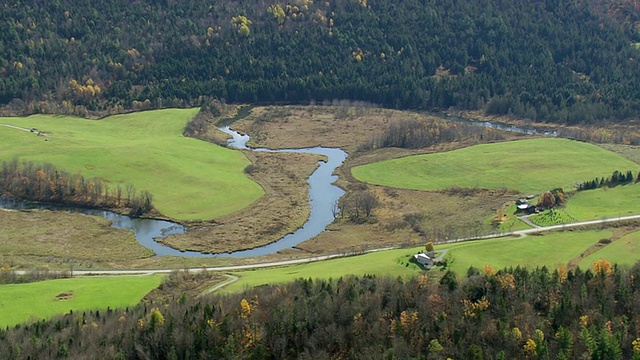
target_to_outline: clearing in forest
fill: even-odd
[[[614,153],[588,143],[556,138],[541,138],[488,144],[482,144],[447,152],[412,156],[373,163],[353,168],[352,173],[358,180],[377,185],[418,190],[437,190],[460,187],[496,189],[505,188],[526,193],[537,193],[559,187],[569,190],[573,189],[576,183],[597,177],[608,176],[615,170],[636,172],[640,165]]]

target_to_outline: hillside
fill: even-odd
[[[339,358],[362,359],[378,358],[401,359],[413,358],[428,359],[640,359],[640,339],[638,333],[640,266],[622,269],[601,261],[591,270],[577,271],[520,268],[497,271],[487,266],[482,274],[476,269],[470,269],[466,278],[460,279],[450,271],[437,283],[425,275],[408,279],[381,279],[370,276],[332,280],[301,280],[278,287],[266,286],[232,296],[203,298],[195,301],[182,298],[129,308],[68,314],[62,317],[0,331],[0,355],[3,359],[26,358],[94,358],[133,359],[324,359]]]
[[[98,1],[17,1],[1,4],[0,27],[3,35],[0,41],[0,100],[6,115],[42,112],[87,115],[96,110],[142,109],[171,106],[200,105],[203,97],[216,97],[232,102],[330,103],[335,99],[359,100],[394,108],[429,109],[483,109],[492,114],[511,114],[529,119],[566,123],[577,123],[634,118],[640,114],[640,84],[638,9],[632,2],[618,2],[496,1],[431,1],[335,0],[327,1],[297,0],[287,3],[269,0],[258,3],[248,0],[203,2],[134,0]]]

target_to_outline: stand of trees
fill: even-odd
[[[614,171],[610,177],[596,178],[589,181],[582,182],[578,186],[578,191],[584,190],[588,190],[595,189],[607,186],[608,187],[614,187],[618,185],[622,185],[627,184],[634,182],[640,181],[640,173],[638,178],[635,178],[632,172],[630,170],[625,173],[617,171]]]
[[[566,196],[562,188],[556,188],[552,190],[542,193],[539,198],[536,206],[545,209],[552,209],[556,207],[560,207],[564,205],[566,201]]]
[[[208,98],[224,99],[229,102],[270,103],[305,103],[336,99],[365,101],[393,108],[431,109],[436,108],[484,109],[491,114],[510,114],[530,119],[572,124],[625,119],[640,115],[640,54],[638,50],[640,11],[634,1],[498,1],[429,1],[341,0],[321,1],[295,0],[287,3],[274,0],[257,2],[249,0],[204,2],[192,1],[121,0],[109,1],[35,1],[18,0],[3,4],[0,14],[0,104],[4,106],[2,113],[57,112],[88,116],[94,111],[118,112],[127,109],[201,105]]]
[[[334,280],[300,280],[286,285],[264,286],[238,294],[193,300],[183,297],[174,301],[152,302],[132,308],[101,311],[74,312],[46,321],[42,320],[0,331],[0,357],[4,359],[54,358],[165,359],[321,359],[342,358],[365,359],[373,358],[426,359],[640,359],[640,301],[640,264],[626,270],[604,261],[596,261],[589,270],[511,268],[498,271],[486,265],[482,271],[471,267],[464,279],[449,271],[438,281],[431,280],[429,273],[409,279],[397,278],[351,277]]]
[[[439,144],[467,139],[471,139],[488,141],[504,139],[503,132],[496,130],[463,123],[454,123],[430,118],[421,120],[410,120],[391,123],[383,133],[373,138],[367,143],[361,146],[359,150],[370,150],[380,148],[391,147],[417,149]]]
[[[153,210],[152,195],[146,191],[138,192],[134,186],[130,185],[122,186],[118,184],[115,188],[111,188],[99,178],[85,179],[81,174],[71,174],[57,169],[50,163],[39,164],[14,159],[2,163],[0,167],[0,195],[21,200],[55,203],[59,204],[86,207],[121,208],[129,208],[132,215],[140,216]]]

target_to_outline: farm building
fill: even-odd
[[[413,256],[414,260],[419,264],[423,266],[425,269],[429,269],[434,266],[434,262],[433,259],[426,254],[422,253],[418,253]]]
[[[529,202],[528,200],[523,200],[521,199],[516,201],[516,204],[518,212],[523,212],[531,214],[537,212],[537,207]]]

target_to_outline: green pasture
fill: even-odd
[[[436,250],[448,249],[449,268],[463,277],[471,266],[481,269],[484,265],[490,265],[497,269],[520,266],[531,268],[546,266],[550,269],[554,269],[561,265],[566,266],[573,259],[578,257],[587,249],[601,240],[612,236],[612,230],[602,230],[553,232],[519,238],[511,237],[436,245]],[[228,293],[241,291],[246,288],[290,282],[300,278],[326,279],[352,275],[361,276],[369,274],[379,276],[415,276],[424,272],[418,266],[410,262],[411,256],[424,249],[418,248],[397,249],[331,260],[291,266],[235,272],[240,280],[226,287],[222,291]],[[631,254],[617,254],[615,246],[607,253],[596,252],[595,259],[605,258],[614,263],[633,264],[640,254],[640,231],[612,243],[623,248]],[[440,274],[439,268],[435,268],[426,274]],[[581,266],[590,267],[589,259],[582,261]]]
[[[623,216],[640,213],[640,183],[636,183],[610,188],[602,188],[577,192],[568,199],[565,209],[568,214],[579,220],[590,220],[613,217]]]
[[[35,115],[27,117],[0,117],[0,124],[6,124],[27,128],[36,128],[45,132],[45,137],[0,125],[0,161],[10,160],[15,157],[39,163],[48,162],[65,171],[81,174],[87,178],[100,177],[112,190],[118,185],[132,184],[139,191],[146,190],[153,194],[153,203],[161,213],[177,220],[202,220],[215,218],[244,208],[263,194],[263,189],[245,175],[243,170],[250,163],[242,153],[181,135],[185,126],[199,109],[165,109],[112,116],[99,120],[88,120],[76,117],[53,115]]]
[[[290,282],[300,278],[325,279],[354,275],[359,276],[370,275],[396,277],[401,276],[415,276],[423,272],[416,264],[409,262],[411,256],[424,248],[414,248],[412,249],[396,249],[318,262],[282,267],[245,271],[233,273],[241,279],[225,288],[223,292],[237,292],[241,290],[267,284],[274,284]]]
[[[579,265],[584,269],[591,268],[591,266],[596,260],[605,259],[612,263],[616,263],[620,265],[632,266],[633,265],[640,260],[640,231],[636,231],[626,235],[612,242],[596,252],[588,256],[581,261]]]
[[[504,210],[504,219],[497,227],[495,232],[500,233],[510,232],[514,231],[528,229],[532,227],[530,226],[516,216],[516,212],[517,208],[514,202]],[[484,223],[489,227],[494,221],[494,217],[484,219]]]
[[[497,269],[520,266],[531,268],[546,266],[551,269],[555,269],[560,265],[566,266],[570,260],[576,258],[592,245],[596,244],[600,239],[609,238],[613,233],[609,230],[579,231],[554,232],[541,235],[531,235],[521,238],[513,237],[448,244],[437,245],[435,249],[449,249],[448,257],[452,259],[450,269],[461,275],[465,275],[470,265],[480,269],[486,265],[490,265]]]
[[[153,276],[84,277],[44,281],[24,284],[18,284],[0,285],[0,328],[38,319],[46,319],[58,314],[67,313],[71,310],[75,312],[109,308],[113,309],[134,306],[149,292],[160,285],[163,276],[155,275]],[[61,294],[68,295],[65,300]]]
[[[544,226],[581,221],[593,220],[618,217],[636,214],[640,214],[640,183],[612,187],[611,189],[606,187],[597,189],[576,192],[568,198],[564,208],[555,209],[530,217],[531,221],[540,226]]]
[[[392,187],[421,190],[436,190],[454,187],[473,187],[499,189],[504,187],[526,193],[537,193],[559,187],[572,190],[576,183],[599,177],[608,176],[615,170],[624,171],[631,170],[636,172],[640,165],[614,153],[588,143],[556,138],[542,138],[477,145],[448,152],[421,155],[417,155],[359,166],[352,169],[354,177],[364,182]]]

